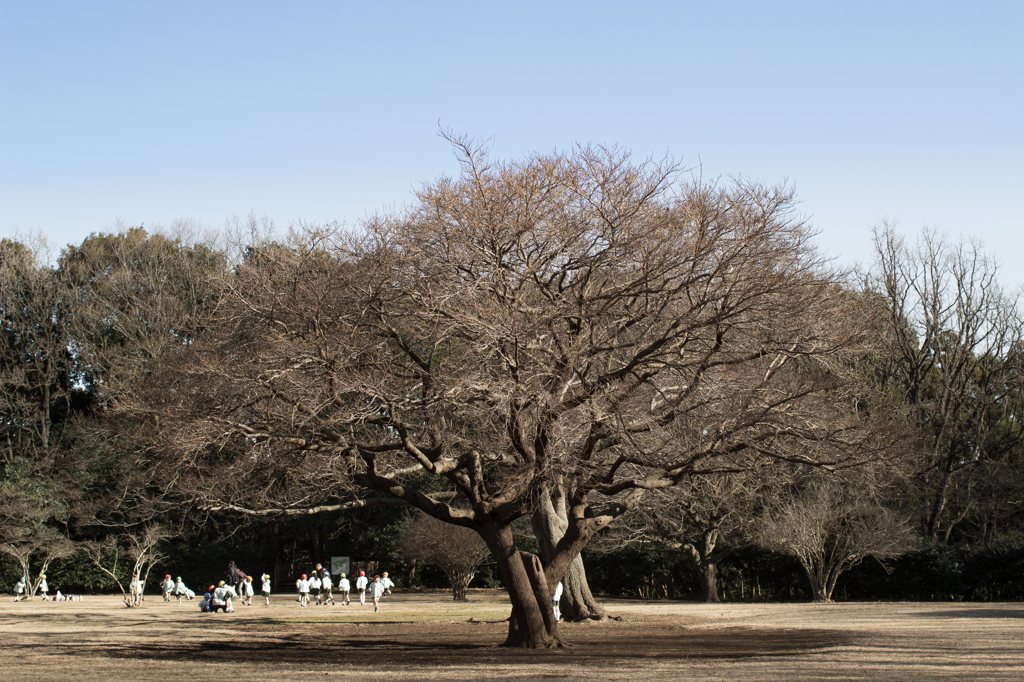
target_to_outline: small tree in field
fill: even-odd
[[[445,573],[451,587],[454,600],[466,600],[466,591],[478,568],[490,555],[490,550],[478,534],[466,528],[449,524],[423,514],[417,514],[403,529],[400,540],[400,547],[407,558],[420,560],[436,565]]]
[[[158,526],[149,526],[136,533],[128,533],[99,542],[86,543],[82,549],[95,566],[113,579],[121,590],[126,607],[131,608],[142,606],[143,592],[138,586],[146,584],[152,565],[166,557],[158,548],[158,544],[167,537],[166,531]],[[130,566],[130,577],[126,585],[125,576]]]
[[[760,544],[769,549],[797,557],[805,571],[816,602],[830,602],[837,580],[841,574],[870,556],[882,561],[901,555],[911,549],[913,537],[908,521],[880,502],[878,489],[867,478],[854,482],[837,480],[816,474],[808,480],[800,491],[766,514],[761,521],[759,531]]]

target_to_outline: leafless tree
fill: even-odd
[[[131,409],[136,418],[161,423],[176,459],[164,461],[182,484],[233,505],[253,499],[281,509],[349,501],[360,487],[403,500],[431,517],[476,531],[487,543],[514,606],[506,645],[531,647],[560,646],[561,640],[549,605],[553,587],[594,535],[652,491],[715,472],[744,470],[766,457],[836,467],[878,456],[876,433],[843,373],[863,341],[849,297],[815,254],[808,226],[794,215],[792,191],[740,180],[723,187],[685,180],[673,164],[634,163],[620,151],[592,147],[500,164],[466,141],[454,140],[463,173],[425,185],[410,209],[373,218],[356,230],[302,228],[285,244],[253,245],[225,288],[218,314],[189,345],[170,349]],[[544,562],[517,549],[511,523],[536,511],[538,501],[558,487],[565,500],[567,527]],[[437,493],[454,493],[460,501],[448,504]]]
[[[701,599],[709,603],[721,602],[718,580],[719,564],[733,554],[753,542],[752,536],[767,495],[774,495],[787,482],[778,476],[777,467],[762,466],[754,470],[693,478],[674,487],[655,491],[645,499],[644,504],[631,511],[623,520],[618,534],[610,537],[611,542],[652,541],[668,547],[682,550],[691,560],[701,580]]]
[[[445,574],[452,590],[454,600],[465,600],[467,589],[479,566],[491,556],[486,544],[478,534],[467,528],[447,523],[418,512],[404,527],[399,538],[399,548],[407,558],[421,560],[439,567]]]
[[[866,279],[866,291],[880,299],[888,316],[880,330],[884,343],[876,358],[879,378],[918,434],[915,480],[920,530],[925,537],[948,542],[952,532],[982,500],[977,495],[984,462],[1004,463],[1024,440],[1024,423],[1017,416],[1024,401],[1024,327],[1017,295],[1010,295],[999,286],[997,265],[975,244],[949,242],[934,232],[925,230],[916,244],[908,245],[889,223],[875,231],[876,264]]]
[[[81,544],[81,550],[95,566],[115,581],[121,591],[126,607],[131,608],[142,606],[144,595],[139,586],[146,584],[151,567],[166,557],[158,546],[169,536],[165,529],[157,525],[148,525],[117,536],[110,536],[102,541],[88,542]],[[123,577],[130,572],[130,577],[126,584]]]
[[[837,581],[841,574],[869,557],[882,561],[904,554],[914,547],[914,535],[906,519],[884,503],[877,475],[866,471],[860,471],[842,480],[813,473],[791,496],[785,498],[759,520],[758,538],[761,546],[797,557],[806,572],[815,601],[830,602]]]

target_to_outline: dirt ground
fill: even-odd
[[[113,682],[189,681],[350,680],[555,680],[559,679],[732,681],[775,680],[1024,680],[1024,604],[849,603],[835,604],[702,604],[613,600],[605,603],[619,621],[561,625],[561,634],[571,646],[557,651],[523,651],[498,648],[506,633],[507,599],[498,592],[473,592],[466,604],[454,604],[445,593],[397,594],[385,600],[380,614],[360,605],[303,608],[286,595],[273,596],[271,605],[237,606],[233,614],[199,614],[196,601],[179,606],[150,595],[142,609],[126,610],[118,597],[87,597],[82,602],[0,602],[0,680],[75,680]]]

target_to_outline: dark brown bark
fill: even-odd
[[[515,546],[509,525],[496,525],[484,530],[483,537],[487,543],[498,566],[500,574],[512,601],[512,613],[509,620],[509,631],[503,646],[521,648],[557,648],[563,645],[558,635],[558,630],[550,604],[550,599],[544,574],[540,561],[536,556],[519,552]]]

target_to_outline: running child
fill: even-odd
[[[181,605],[182,599],[183,597],[192,598],[188,596],[189,591],[182,581],[182,577],[178,576],[171,591],[171,594],[176,597],[179,605]]]
[[[163,599],[165,602],[170,601],[172,592],[175,587],[170,574],[166,574],[163,580],[160,584]]]
[[[374,606],[374,612],[379,612],[379,601],[384,592],[384,588],[380,578],[380,576],[374,576],[374,581],[370,586],[372,599]]]

